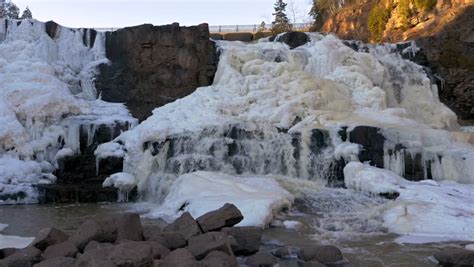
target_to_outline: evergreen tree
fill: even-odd
[[[31,19],[33,18],[32,13],[28,6],[27,6],[25,10],[24,10],[22,14],[21,19]]]
[[[6,17],[6,4],[5,0],[0,0],[0,18],[2,18]]]
[[[278,34],[284,32],[286,32],[291,30],[291,26],[289,22],[289,20],[286,14],[286,8],[287,4],[282,0],[277,0],[274,6],[275,13],[272,14],[275,16],[275,20],[272,23],[272,33],[274,34]]]
[[[13,2],[5,0],[0,0],[0,18],[19,19],[20,11],[19,9]]]

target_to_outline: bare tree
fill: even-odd
[[[299,14],[299,8],[297,4],[294,0],[289,0],[288,3],[287,8],[288,10],[288,14],[290,18],[292,24],[294,25],[298,22]]]

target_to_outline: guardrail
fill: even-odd
[[[253,25],[210,25],[208,30],[212,33],[222,33],[243,32],[249,32],[254,33],[258,31],[259,29],[259,25],[255,24]],[[292,29],[295,30],[303,30],[308,29],[310,25],[307,23],[297,23],[292,25]],[[121,27],[104,27],[100,28],[93,28],[97,31],[103,32],[108,31],[113,31],[121,29]]]

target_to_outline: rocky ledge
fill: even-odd
[[[281,262],[291,260],[298,266],[347,266],[348,262],[337,247],[328,245],[297,248],[284,247],[271,251],[266,250],[261,247],[263,229],[255,227],[235,227],[243,218],[241,213],[233,204],[226,204],[219,209],[208,213],[196,219],[188,213],[184,213],[172,223],[162,227],[157,225],[142,225],[138,214],[128,213],[109,215],[99,215],[85,222],[70,236],[55,228],[47,228],[40,231],[32,243],[24,249],[18,249],[8,248],[0,250],[0,266],[4,267],[23,266],[53,267],[64,266],[182,266],[210,266],[277,266]]]

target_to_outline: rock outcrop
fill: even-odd
[[[148,24],[126,28],[113,32],[108,32],[106,36],[106,56],[110,60],[110,64],[100,66],[100,74],[96,81],[97,90],[105,101],[125,103],[136,118],[142,120],[151,115],[152,110],[194,92],[197,87],[210,85],[213,81],[218,59],[214,42],[211,42],[207,23],[198,26],[180,27],[178,22],[170,25],[160,26],[155,26]]]
[[[342,39],[354,39],[366,42],[375,40],[390,43],[415,40],[427,59],[426,66],[430,67],[444,81],[439,88],[440,100],[453,110],[463,120],[474,120],[474,64],[474,0],[437,0],[432,8],[428,10],[417,8],[413,1],[395,1],[389,0],[377,1],[367,0],[355,5],[348,5],[339,10],[334,16],[330,16],[324,23],[320,31],[336,33]],[[370,32],[369,17],[377,5],[387,12],[384,23],[385,27],[380,36],[376,37]],[[401,2],[408,4],[405,8]]]

